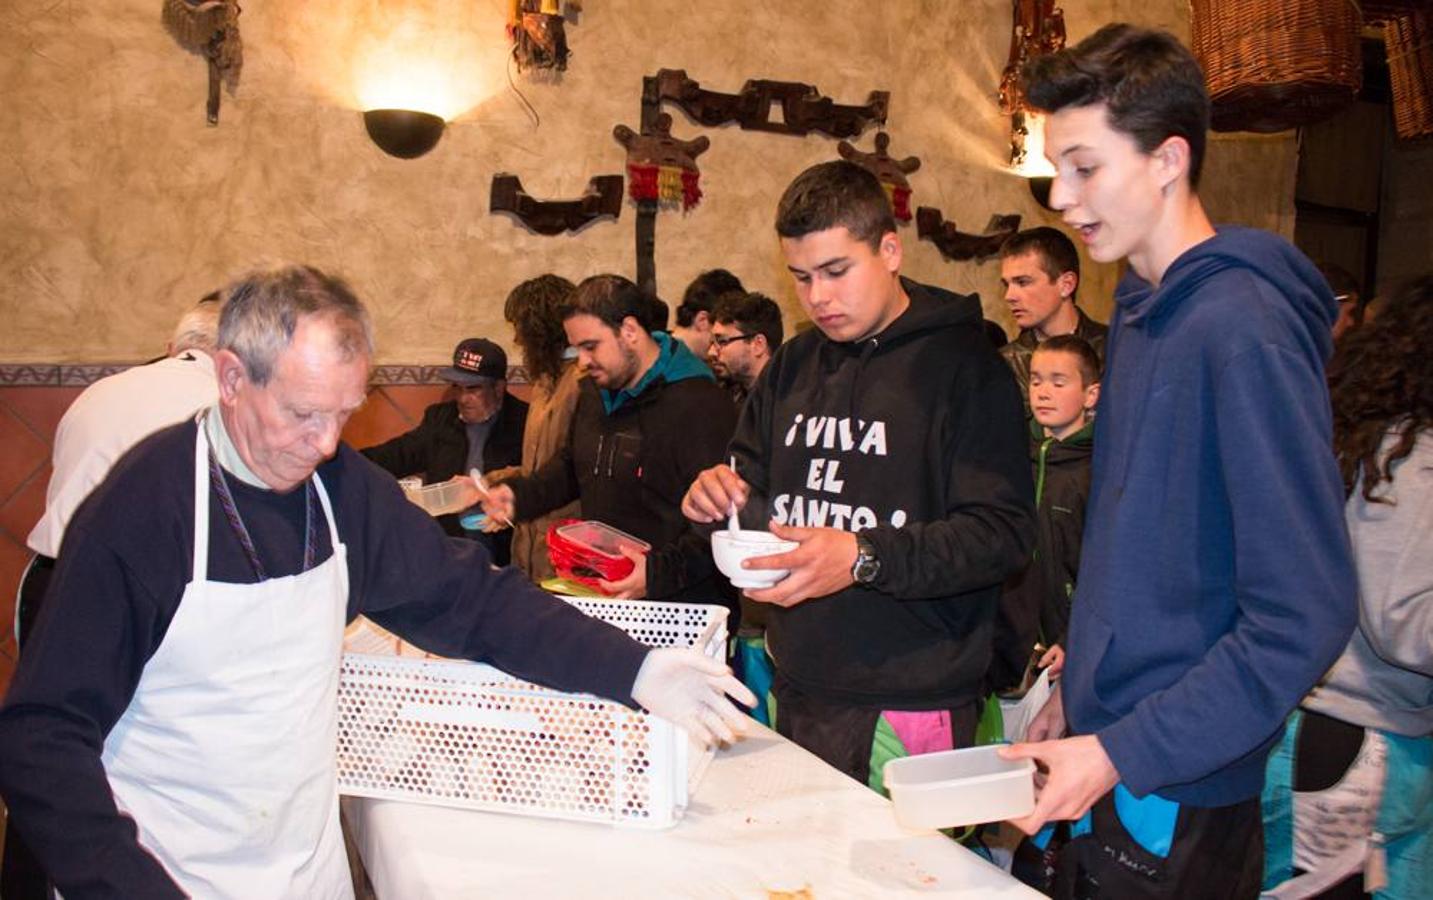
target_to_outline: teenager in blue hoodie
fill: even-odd
[[[1281,238],[1256,230],[1212,227],[1196,194],[1210,111],[1203,77],[1193,56],[1167,33],[1111,24],[1071,49],[1036,59],[1025,74],[1031,103],[1048,113],[1045,151],[1057,169],[1051,200],[1099,263],[1126,259],[1130,269],[1117,291],[1095,440],[1091,496],[1061,688],[1031,728],[1031,742],[1005,750],[1008,757],[1036,759],[1042,771],[1035,812],[1015,824],[1032,834],[1051,820],[1076,819],[1055,891],[1087,896],[1256,897],[1262,864],[1259,799],[1265,759],[1291,709],[1339,655],[1354,627],[1356,586],[1342,514],[1343,490],[1330,445],[1331,421],[1324,371],[1337,303],[1313,264]]]

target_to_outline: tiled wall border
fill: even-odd
[[[79,364],[0,364],[0,387],[83,387],[107,376],[142,363]],[[370,383],[375,386],[434,385],[445,383],[439,376],[442,366],[411,365],[381,365],[374,367]],[[508,381],[514,384],[526,384],[529,380],[523,366],[509,366]]]

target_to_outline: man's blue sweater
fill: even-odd
[[[1344,496],[1331,449],[1331,417],[1324,375],[1336,305],[1328,286],[1307,258],[1277,236],[1251,229],[1226,228],[1176,259],[1157,288],[1130,272],[1119,285],[1096,427],[1092,488],[1062,691],[1072,731],[1096,734],[1128,789],[1207,808],[1258,796],[1267,754],[1289,712],[1345,647],[1356,620],[1356,581],[1342,515]]]

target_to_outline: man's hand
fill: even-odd
[[[633,562],[632,572],[625,578],[615,581],[598,580],[601,590],[609,596],[620,599],[640,599],[646,596],[647,578],[647,554],[627,545],[619,545],[620,553]]]
[[[747,597],[755,601],[789,607],[809,599],[835,593],[853,584],[852,570],[857,554],[856,539],[854,533],[828,528],[810,528],[786,526],[772,521],[769,528],[777,537],[798,542],[801,546],[789,552],[751,558],[742,563],[745,569],[790,569],[790,574],[771,588],[745,591]]]
[[[499,485],[490,488],[480,502],[483,510],[489,517],[490,521],[504,519],[508,521],[514,521],[515,507],[515,494],[508,485]]]
[[[1038,662],[1038,667],[1042,669],[1048,668],[1051,680],[1057,678],[1062,670],[1065,659],[1065,652],[1059,644],[1055,644],[1045,651]]]
[[[709,523],[725,519],[734,507],[738,511],[745,507],[750,495],[750,486],[727,465],[721,464],[702,471],[693,482],[682,501],[681,510],[689,520],[699,523]]]
[[[1025,737],[1025,743],[1035,743],[1054,740],[1064,737],[1067,731],[1067,724],[1063,711],[1061,687],[1056,683],[1052,689],[1050,697],[1031,721]]]
[[[1033,759],[1045,775],[1043,782],[1037,778],[1037,796],[1035,808],[1030,816],[1011,820],[1011,824],[1027,834],[1034,835],[1049,821],[1077,819],[1085,814],[1095,802],[1118,783],[1119,775],[1095,735],[1084,735],[1076,737],[1039,743],[1021,743],[998,749],[999,756],[1008,760]]]
[[[640,668],[631,691],[633,699],[647,710],[687,730],[690,735],[707,746],[717,741],[729,744],[744,733],[748,719],[725,697],[729,696],[751,708],[758,700],[731,672],[727,666],[690,648],[662,648],[649,651]]]

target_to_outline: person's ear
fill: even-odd
[[[895,274],[899,271],[903,257],[903,248],[899,235],[892,231],[883,234],[877,248],[877,255],[888,272]]]
[[[709,331],[711,327],[711,321],[709,315],[706,311],[699,311],[693,316],[692,329],[698,331]]]
[[[1181,136],[1172,135],[1164,140],[1151,154],[1155,167],[1155,175],[1162,190],[1167,191],[1182,179],[1186,178],[1190,167],[1191,156],[1189,142]]]
[[[635,344],[638,338],[638,332],[646,333],[646,329],[641,324],[635,317],[631,315],[624,317],[618,331],[618,336],[620,341],[629,347]]]
[[[1060,298],[1065,299],[1073,297],[1078,284],[1078,276],[1072,271],[1066,271],[1061,273],[1055,282]]]
[[[1082,407],[1087,412],[1092,412],[1096,407],[1098,402],[1100,390],[1100,383],[1096,382],[1086,387]]]
[[[243,363],[233,351],[226,349],[215,351],[214,360],[220,400],[226,405],[232,405],[244,383],[248,381],[248,375]]]

